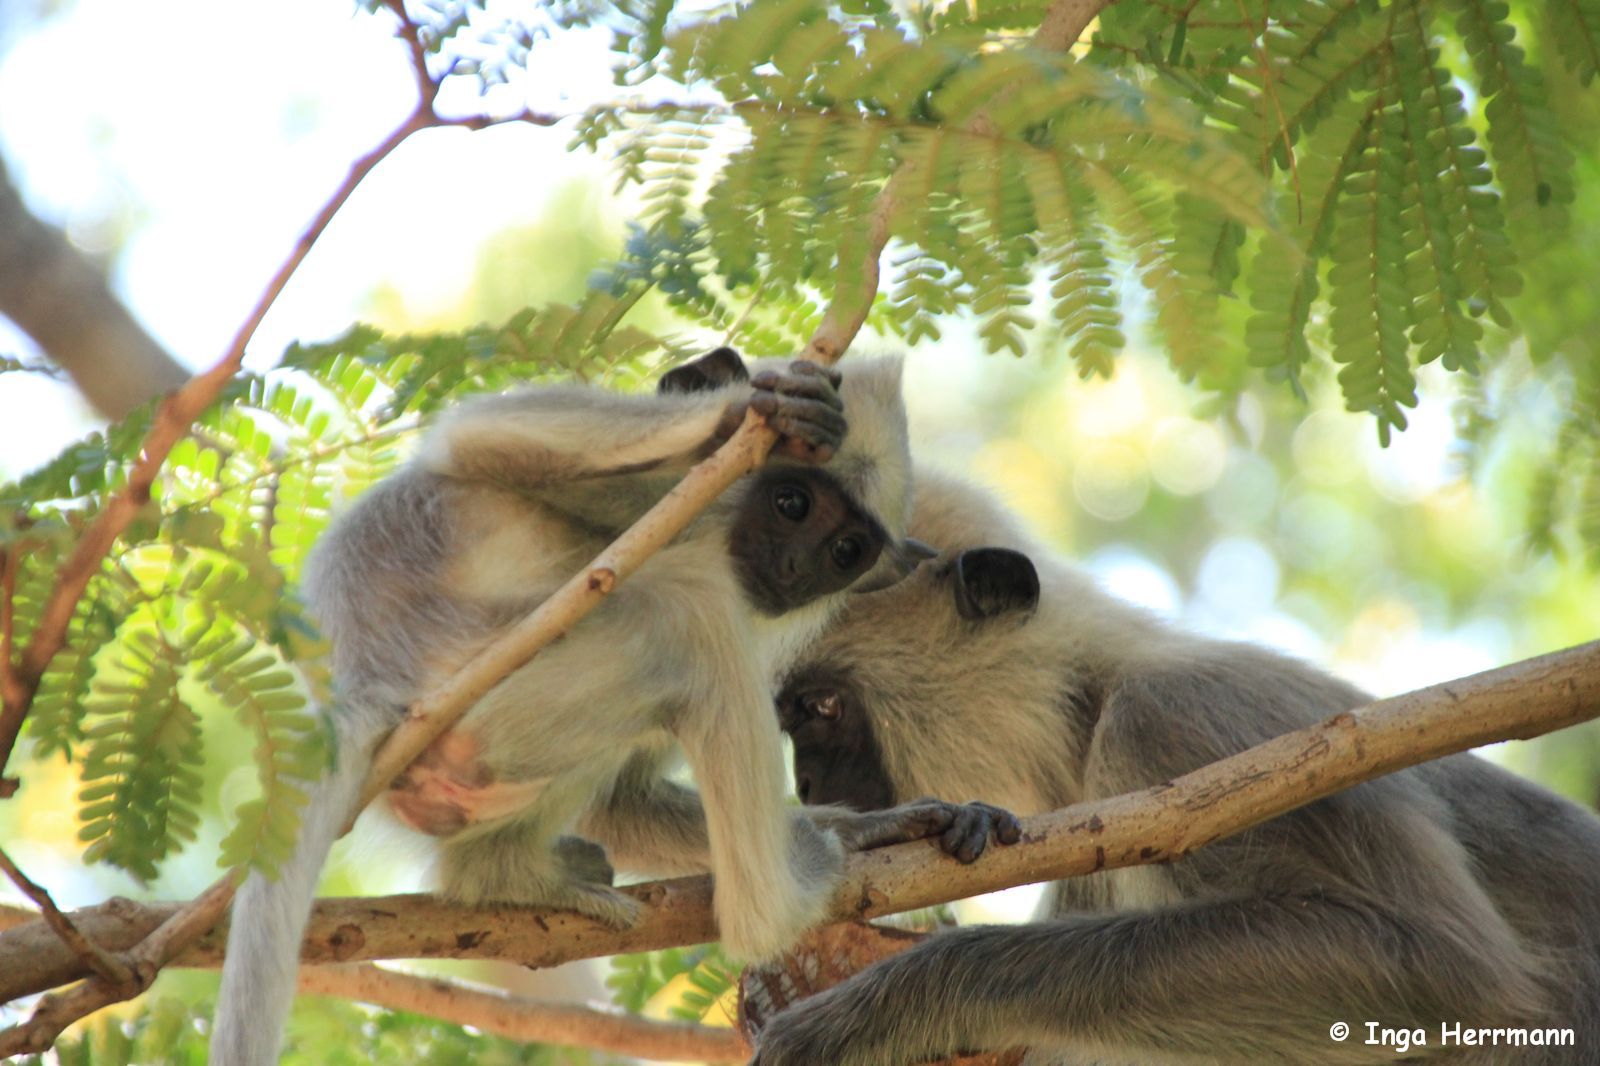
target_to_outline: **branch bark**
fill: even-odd
[[[388,970],[368,964],[305,967],[300,973],[299,987],[302,994],[327,995],[425,1015],[524,1042],[577,1046],[642,1059],[722,1063],[746,1061],[751,1051],[738,1030],[677,1022],[656,1021],[625,1013],[517,997],[492,989],[475,987],[458,982]]]
[[[1094,19],[1115,0],[1057,0],[1048,9],[1033,37],[1035,46],[1051,51],[1067,51],[1077,43]]]
[[[1020,844],[991,850],[980,863],[964,867],[923,841],[854,855],[829,913],[833,920],[879,917],[1010,887],[1145,863],[1175,861],[1199,847],[1376,776],[1488,743],[1530,737],[1600,716],[1600,641],[1381,701],[1282,736],[1157,787],[1029,818]],[[646,904],[641,922],[630,931],[611,931],[569,912],[503,906],[469,907],[418,896],[322,900],[316,906],[302,956],[304,963],[353,962],[392,958],[493,958],[542,967],[576,959],[698,943],[715,938],[709,877],[651,882],[626,889]],[[37,920],[0,932],[0,1002],[60,984],[84,973],[82,963]],[[114,901],[71,915],[78,928],[112,950],[138,939],[178,906]],[[225,935],[216,929],[174,960],[179,966],[217,966]],[[0,910],[0,929],[17,914]]]
[[[150,398],[183,383],[189,372],[151,337],[110,290],[102,272],[59,231],[43,223],[27,209],[0,162],[0,311],[30,336],[51,359],[65,369],[96,410],[111,420],[119,419]]]

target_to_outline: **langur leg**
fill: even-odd
[[[608,790],[578,822],[579,832],[603,844],[612,861],[622,869],[666,876],[705,873],[711,870],[711,854],[704,809],[698,792],[662,777],[665,761],[661,754],[644,752],[630,760]]]
[[[1540,995],[1492,936],[1474,941],[1471,930],[1450,927],[1424,912],[1403,914],[1356,896],[1309,895],[1184,905],[1140,914],[1070,918],[1015,927],[978,927],[943,933],[783,1012],[763,1032],[753,1066],[895,1066],[953,1054],[1021,1045],[1063,1048],[1108,1062],[1226,1055],[1239,1061],[1338,1064],[1395,1061],[1394,1049],[1364,1044],[1364,1023],[1438,1031],[1438,1022],[1484,1017],[1488,1026],[1538,1017]],[[1352,1026],[1351,1038],[1339,1043],[1328,1035],[1336,1021]]]
[[[435,740],[392,784],[387,796],[392,811],[404,823],[419,832],[436,837],[456,836],[467,829],[511,818],[529,809],[538,799],[547,782],[539,779],[520,781],[499,779],[484,753],[485,743],[466,725],[456,727]]]

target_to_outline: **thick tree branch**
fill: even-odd
[[[458,982],[398,972],[366,964],[304,967],[300,972],[299,989],[304,994],[333,996],[426,1015],[523,1042],[577,1046],[637,1058],[675,1061],[744,1062],[750,1051],[738,1030],[685,1023],[656,1021],[621,1012],[530,999]]]
[[[108,1005],[135,997],[148,988],[158,974],[188,944],[215,925],[225,911],[233,893],[216,884],[192,902],[177,908],[149,934],[117,960],[124,967],[122,980],[93,976],[63,993],[44,996],[28,1021],[0,1032],[0,1059],[23,1053],[40,1053],[50,1048],[67,1026]]]
[[[189,373],[149,335],[108,288],[103,273],[55,229],[44,224],[27,209],[0,162],[0,311],[30,336],[51,359],[65,369],[96,410],[110,419],[118,419],[149,399],[184,382]]]
[[[830,914],[836,920],[877,917],[1010,887],[1145,863],[1174,861],[1203,846],[1345,788],[1398,769],[1496,741],[1527,738],[1600,716],[1600,641],[1375,703],[1282,736],[1160,786],[1027,819],[1022,843],[992,850],[973,866],[961,866],[925,841],[853,855]],[[494,958],[542,967],[576,959],[697,943],[715,938],[709,878],[699,877],[648,883],[627,888],[646,904],[641,922],[630,931],[612,931],[574,914],[535,908],[461,906],[422,896],[322,900],[316,906],[301,959],[312,964],[394,958]],[[52,987],[83,973],[82,963],[36,920],[0,933],[0,1002]],[[135,942],[175,906],[114,901],[71,916],[81,930],[109,949]],[[225,936],[216,929],[177,959],[178,965],[217,966]],[[0,928],[16,917],[0,910]]]

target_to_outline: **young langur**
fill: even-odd
[[[735,486],[566,635],[497,685],[403,774],[387,797],[401,821],[442,841],[441,892],[452,899],[539,904],[571,909],[618,928],[636,920],[637,900],[611,886],[611,870],[597,840],[618,866],[656,873],[714,871],[716,912],[723,941],[740,958],[770,957],[822,916],[846,850],[943,832],[959,821],[956,807],[930,802],[869,816],[829,811],[813,816],[788,808],[780,733],[768,707],[775,672],[831,616],[845,589],[867,574],[881,584],[906,569],[899,534],[909,505],[909,470],[898,360],[853,360],[843,377],[804,362],[764,368],[750,381],[717,370],[739,358],[721,350],[673,374],[697,385],[647,397],[562,385],[467,401],[441,419],[412,463],[365,494],[320,540],[307,569],[306,590],[334,650],[336,765],[312,792],[294,854],[275,881],[252,874],[235,903],[211,1059],[218,1066],[257,1066],[275,1059],[315,882],[330,845],[349,816],[376,745],[412,703],[534,608],[655,502],[754,407],[783,435],[770,463]],[[662,779],[680,748],[694,773],[700,794]]]
[[[1368,1043],[1368,1024],[1425,1032],[1405,1054],[1433,1061],[1480,1064],[1600,1063],[1600,818],[1479,758],[1463,754],[1375,780],[1199,850],[1175,863],[1108,871],[1051,885],[1034,925],[962,928],[936,937],[776,1016],[759,1041],[758,1066],[899,1066],[959,1051],[1030,1046],[1030,1064],[1328,1064],[1396,1062],[1397,1046]],[[1115,599],[1021,534],[1008,514],[987,495],[919,469],[912,534],[946,550],[896,587],[860,596],[790,672],[779,698],[781,722],[793,739],[796,783],[807,801],[876,809],[917,793],[979,794],[1027,814],[1154,786],[1257,743],[1369,701],[1362,691],[1274,651],[1187,634]],[[1576,1046],[1442,1046],[1442,1027],[1571,1027]],[[1329,1036],[1335,1022],[1350,1026],[1347,1039]]]

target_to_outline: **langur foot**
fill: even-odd
[[[597,843],[575,836],[562,836],[555,842],[554,850],[563,867],[571,877],[577,880],[611,887],[615,882],[615,873],[604,848]]]
[[[604,885],[573,881],[555,898],[548,901],[548,905],[562,909],[574,911],[599,922],[614,930],[622,931],[636,927],[642,914],[642,904],[632,896],[620,890]]]

